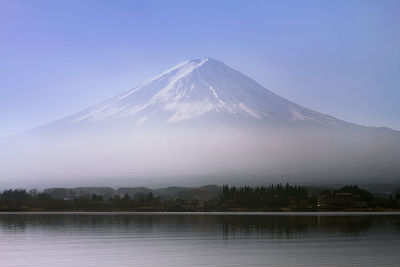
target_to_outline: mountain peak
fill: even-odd
[[[205,57],[201,59],[193,59],[185,62],[195,62],[199,63],[203,62],[203,63],[208,61],[213,62],[221,62],[210,57]]]
[[[338,120],[328,116],[306,109],[272,93],[248,77],[217,60],[208,57],[201,59],[196,59],[182,62],[145,83],[111,99],[67,119],[71,123],[81,123],[85,121],[102,121],[124,119],[130,118],[135,124],[140,124],[152,122],[163,123],[173,123],[185,121],[201,117],[207,114],[216,117],[224,116],[263,121],[267,120],[282,121],[291,123],[306,122],[336,124]]]

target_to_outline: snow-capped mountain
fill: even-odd
[[[238,117],[261,121],[267,120],[280,122],[301,123],[307,122],[323,124],[333,124],[342,123],[338,119],[307,109],[285,99],[269,91],[250,78],[219,61],[209,58],[184,61],[147,82],[109,100],[63,120],[66,124],[81,124],[87,122],[98,122],[115,121],[121,119],[127,119],[137,125],[155,123],[153,122],[172,124],[187,121],[206,116],[210,117],[216,116],[220,117],[226,115],[233,118]]]
[[[356,182],[397,181],[400,174],[400,132],[384,128],[365,127],[343,121],[302,107],[271,92],[248,77],[216,60],[207,58],[183,62],[143,84],[104,102],[76,114],[0,142],[0,177],[15,177],[15,181],[23,181],[24,177],[31,177],[48,184],[87,185],[88,180],[97,185],[149,185],[150,181],[158,180],[158,185],[174,184],[239,183],[267,183],[273,179],[280,183],[283,176],[294,181],[349,181]]]

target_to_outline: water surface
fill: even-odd
[[[5,213],[0,213],[0,266],[400,266],[400,214],[339,214],[266,213],[260,214],[217,213],[211,214],[191,213]]]

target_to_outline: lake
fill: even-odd
[[[214,213],[210,214],[198,213],[0,213],[0,266],[400,266],[400,213],[383,214],[339,213],[330,214],[310,213]]]

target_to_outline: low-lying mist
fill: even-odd
[[[22,136],[3,141],[0,156],[0,171],[1,187],[22,187],[93,186],[155,186],[178,185],[203,185],[209,183],[252,184],[267,184],[272,182],[321,181],[334,181],[340,179],[388,181],[400,178],[400,143],[393,135],[372,130],[367,134],[342,130],[333,132],[304,128],[294,131],[290,129],[276,129],[254,128],[241,129],[220,127],[212,129],[192,129],[172,128],[165,130],[142,130],[124,133],[90,134],[70,134],[51,136],[44,135],[39,138],[30,136]]]

